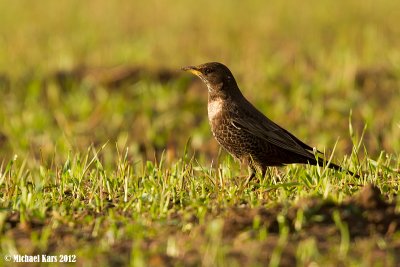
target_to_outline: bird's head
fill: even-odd
[[[215,62],[211,62],[195,66],[191,66],[183,67],[182,70],[190,72],[195,75],[199,77],[207,86],[210,94],[227,94],[234,93],[232,92],[238,90],[236,82],[230,70],[226,66],[221,63]]]

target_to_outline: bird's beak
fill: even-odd
[[[202,74],[201,72],[197,67],[193,66],[189,66],[181,68],[183,71],[187,71],[195,75],[200,77]]]

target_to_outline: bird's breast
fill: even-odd
[[[208,102],[208,117],[210,122],[214,121],[216,119],[222,114],[223,110],[223,100],[221,99],[216,99]]]

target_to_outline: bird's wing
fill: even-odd
[[[257,118],[250,116],[243,117],[235,116],[231,121],[234,126],[243,130],[259,138],[263,139],[268,142],[279,147],[303,156],[314,159],[314,155],[309,151],[313,151],[313,148],[312,148],[301,141],[289,132],[262,115],[262,118]]]

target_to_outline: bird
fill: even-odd
[[[224,64],[217,62],[210,62],[199,65],[183,67],[181,69],[198,76],[207,87],[208,91],[208,118],[212,133],[216,140],[223,148],[243,165],[247,165],[249,169],[248,181],[254,178],[257,172],[261,172],[264,177],[269,166],[282,166],[295,163],[325,166],[340,171],[345,171],[351,175],[358,177],[358,175],[324,159],[322,152],[313,148],[302,141],[291,133],[274,122],[267,117],[245,98],[238,86],[236,81],[231,71]]]

